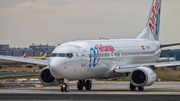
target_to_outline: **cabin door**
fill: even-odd
[[[85,54],[82,48],[81,47],[77,47],[80,53],[81,59],[81,66],[86,66],[86,59]]]
[[[122,50],[120,51],[120,55],[119,62],[120,60],[120,65],[122,65],[124,60],[124,54]]]

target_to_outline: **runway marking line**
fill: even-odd
[[[167,88],[170,89],[180,89],[180,87],[176,87],[178,88]]]
[[[37,87],[43,87],[43,85],[37,84],[34,85]]]
[[[123,92],[110,92],[108,93],[104,93],[107,94],[118,94]]]
[[[99,94],[118,94],[122,92],[109,92],[107,93],[96,93]]]
[[[158,89],[153,89],[156,90],[164,90],[161,88],[156,88]]]
[[[92,88],[95,89],[102,89],[100,88]]]

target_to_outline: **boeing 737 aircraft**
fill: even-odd
[[[163,44],[159,42],[160,15],[161,13],[161,0],[153,0],[152,5],[146,25],[143,31],[134,39],[115,39],[95,40],[91,40],[75,41],[69,42],[62,44],[54,49],[49,60],[38,60],[26,58],[22,58],[7,56],[0,56],[1,59],[5,59],[10,60],[30,63],[43,65],[47,65],[47,67],[43,68],[39,74],[39,79],[43,84],[50,85],[61,84],[61,92],[68,92],[69,89],[68,84],[69,80],[78,80],[77,87],[78,90],[83,90],[84,85],[87,90],[91,90],[91,79],[104,79],[125,77],[129,76],[130,80],[130,90],[135,91],[137,87],[139,91],[143,91],[145,86],[150,86],[155,82],[157,75],[156,77],[155,69],[159,67],[170,67],[175,68],[176,66],[180,66],[180,62],[169,62],[155,63],[158,59],[161,52],[161,48],[168,47],[166,46],[180,45],[180,43]]]

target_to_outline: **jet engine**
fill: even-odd
[[[42,84],[50,85],[54,85],[58,83],[59,83],[58,80],[55,79],[51,74],[49,68],[49,66],[47,66],[41,70],[39,74],[39,79]]]
[[[150,68],[146,67],[139,67],[137,68],[131,72],[130,76],[130,80],[131,84],[137,87],[144,86],[148,86],[152,85],[155,81],[157,77],[156,73]]]

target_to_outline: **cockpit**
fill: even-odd
[[[63,57],[72,58],[73,56],[73,54],[71,53],[53,53],[52,52],[51,57]]]

